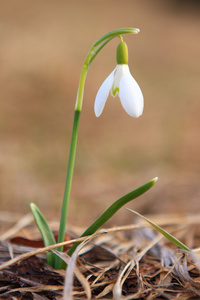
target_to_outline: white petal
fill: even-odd
[[[124,65],[117,65],[117,67],[115,69],[114,75],[114,79],[113,84],[111,90],[111,94],[114,98],[117,94],[118,96],[119,90],[119,86],[121,78],[123,74],[123,70],[122,66]]]
[[[105,80],[98,91],[96,96],[94,106],[94,110],[96,117],[99,117],[101,114],[103,110],[107,99],[110,91],[113,84],[114,79],[114,75],[115,69],[113,71]]]
[[[122,105],[126,112],[133,117],[138,117],[143,114],[144,100],[143,95],[141,90],[139,86],[135,80],[130,73],[128,65],[122,65],[123,67],[123,74],[120,81],[119,90],[119,95],[121,102]]]

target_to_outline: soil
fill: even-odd
[[[165,240],[161,241],[161,236],[146,225],[121,227],[107,229],[89,239],[78,256],[74,253],[70,261],[64,253],[60,254],[64,261],[68,263],[67,271],[63,270],[55,270],[46,263],[45,253],[47,249],[43,248],[40,240],[30,240],[20,236],[10,239],[9,242],[1,241],[0,248],[0,299],[73,299],[88,299],[116,299],[116,295],[122,299],[179,299],[192,300],[200,298],[199,243],[199,222],[194,217],[184,219],[184,226],[177,218],[168,222],[167,228],[191,248],[191,252],[186,251]],[[22,229],[30,232],[35,229],[30,227]],[[74,240],[67,240],[66,246]],[[77,262],[75,268],[74,261],[74,255]],[[51,247],[55,254],[59,254]],[[34,251],[33,246],[37,246]],[[65,250],[69,249],[69,245]]]

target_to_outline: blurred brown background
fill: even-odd
[[[122,108],[118,98],[109,98],[102,116],[97,119],[94,115],[93,108],[95,96],[102,82],[115,67],[115,53],[118,40],[114,40],[107,45],[95,59],[89,70],[86,82],[83,109],[81,118],[75,171],[70,203],[69,220],[71,224],[87,225],[92,221],[110,204],[121,196],[156,176],[160,178],[153,189],[127,206],[142,213],[158,213],[162,212],[177,213],[200,212],[200,141],[199,137],[200,117],[199,85],[200,71],[200,41],[199,36],[200,22],[198,1],[139,0],[135,1],[104,0],[100,1],[54,1],[50,0],[30,1],[0,1],[0,204],[1,214],[8,211],[24,214],[30,211],[28,204],[32,201],[39,205],[46,216],[59,218],[64,188],[76,93],[83,61],[92,44],[101,36],[111,30],[122,27],[138,27],[141,31],[139,35],[123,36],[129,47],[129,63],[131,72],[141,87],[145,98],[145,107],[143,116],[138,119],[130,118]],[[110,222],[120,225],[132,221],[132,215],[123,209]]]

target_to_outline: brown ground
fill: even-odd
[[[192,255],[181,251],[172,251],[169,245],[163,244],[158,236],[154,235],[149,228],[143,228],[132,230],[132,240],[127,240],[126,233],[119,231],[114,231],[108,235],[102,235],[93,240],[97,245],[86,245],[85,249],[78,259],[75,271],[72,261],[75,259],[68,260],[65,254],[61,254],[63,259],[68,263],[67,272],[64,270],[54,270],[46,264],[44,255],[41,255],[41,249],[36,250],[24,247],[14,244],[8,244],[0,242],[0,259],[1,263],[6,262],[0,266],[0,294],[1,299],[18,299],[23,300],[27,299],[32,300],[63,299],[63,294],[69,300],[72,293],[75,299],[141,299],[148,300],[153,299],[160,300],[168,299],[197,300],[200,296],[200,284],[199,269],[197,268],[196,253]],[[192,233],[192,240],[193,246],[200,241],[195,241],[198,234],[198,227],[190,226],[194,235]],[[9,260],[11,251],[15,256],[17,254],[13,260]],[[147,237],[151,232],[151,242]],[[37,256],[32,255],[37,250]],[[21,249],[24,253],[19,255]],[[187,229],[184,236],[187,236]]]
[[[71,198],[69,223],[86,226],[98,216],[108,205],[121,196],[158,175],[159,180],[156,186],[148,193],[128,206],[142,213],[167,212],[171,213],[178,212],[185,213],[199,211],[200,184],[200,145],[199,132],[200,120],[199,81],[200,69],[199,8],[190,0],[190,7],[182,6],[175,1],[151,1],[147,0],[133,1],[81,1],[13,1],[0,1],[0,92],[0,221],[5,215],[5,210],[22,214],[29,212],[29,203],[35,201],[46,215],[59,218],[65,179],[74,105],[81,67],[85,56],[95,40],[107,32],[116,28],[131,26],[141,28],[141,33],[137,36],[128,36],[124,38],[129,47],[131,71],[143,90],[145,101],[144,115],[138,119],[132,119],[122,109],[118,100],[110,98],[101,117],[96,119],[93,112],[93,105],[96,93],[102,82],[115,66],[115,52],[117,41],[113,41],[98,55],[89,71],[86,83],[83,111],[81,118],[76,165]],[[118,225],[130,223],[133,215],[123,210],[111,221]]]

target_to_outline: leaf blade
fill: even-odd
[[[165,237],[170,241],[176,245],[176,246],[180,247],[185,250],[189,252],[191,251],[188,247],[172,235],[168,232],[153,222],[137,212],[132,210],[128,208],[127,209],[127,210],[135,214],[140,217],[146,221],[151,225]]]
[[[97,231],[100,227],[108,221],[120,208],[129,202],[143,194],[148,190],[157,182],[158,178],[156,176],[155,178],[151,180],[145,184],[125,195],[120,198],[104,211],[103,214],[90,225],[81,236],[81,237],[90,235]],[[72,246],[68,252],[68,255],[70,255],[70,257],[78,245],[78,243],[77,243]]]
[[[43,215],[37,206],[33,203],[31,203],[30,206],[32,213],[34,217],[35,222],[42,236],[45,247],[52,245],[56,243],[54,236],[45,219]],[[55,261],[55,257],[56,257],[54,253],[47,252],[46,254],[47,258],[47,262],[50,266],[54,267]]]

